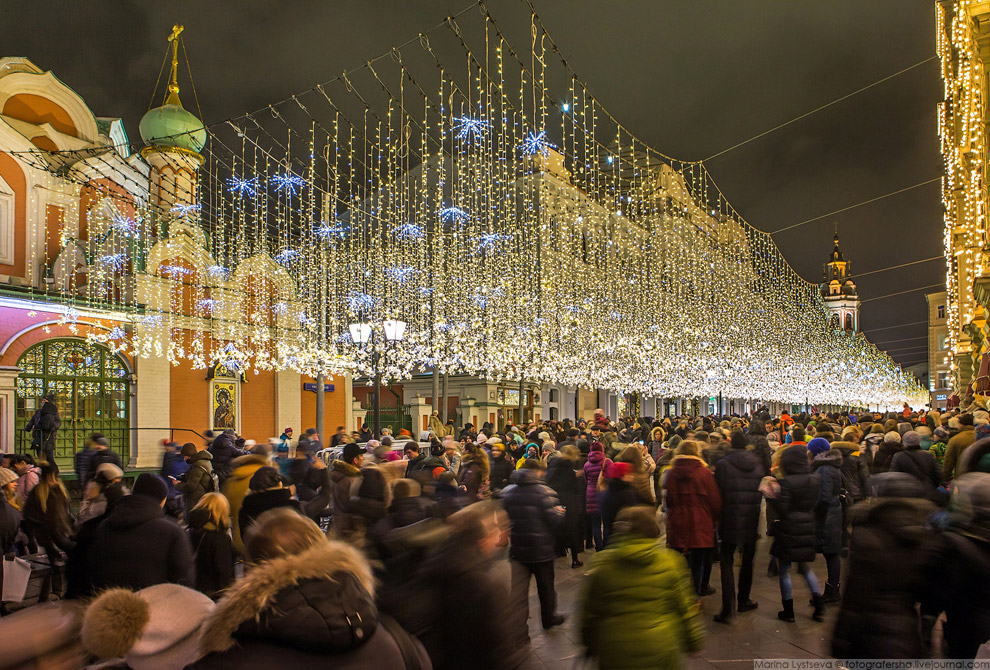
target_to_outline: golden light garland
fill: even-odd
[[[433,365],[445,372],[574,385],[666,397],[714,396],[881,407],[926,403],[926,391],[865,338],[833,330],[817,285],[803,280],[783,258],[770,236],[749,225],[726,201],[701,163],[679,161],[654,151],[615,120],[562,61],[540,20],[531,16],[529,53],[517,52],[483,4],[481,20],[464,27],[455,20],[361,68],[259,111],[209,128],[194,186],[149,193],[141,175],[188,167],[193,157],[164,147],[125,176],[119,161],[102,155],[62,159],[44,151],[20,153],[21,160],[56,171],[49,187],[71,197],[90,187],[86,232],[65,229],[57,249],[40,249],[50,282],[42,297],[66,305],[65,322],[78,318],[77,308],[124,312],[130,323],[92,337],[131,354],[189,361],[201,368],[220,360],[237,370],[268,369],[370,375],[376,362],[387,379],[401,379]],[[403,341],[352,342],[348,324],[366,322],[379,334],[389,318],[408,324]],[[88,270],[85,286],[73,285],[75,260]],[[75,243],[80,255],[65,253]]]

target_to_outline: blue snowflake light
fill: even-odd
[[[126,337],[126,332],[122,327],[117,326],[112,329],[108,335],[109,339],[114,340],[120,340]]]
[[[100,256],[97,261],[100,265],[113,271],[121,271],[126,267],[127,259],[127,255],[124,253],[117,253]]]
[[[193,274],[193,270],[185,267],[173,265],[160,266],[159,274],[176,278]]]
[[[492,125],[486,120],[474,118],[467,116],[458,118],[454,123],[454,129],[457,133],[458,137],[463,140],[468,140],[476,138],[483,138]]]
[[[420,295],[424,296],[424,297],[433,295],[434,289],[431,287],[420,287],[419,291]]]
[[[223,306],[223,302],[219,300],[207,298],[199,300],[197,304],[202,309],[211,313],[214,313]]]
[[[348,309],[353,312],[358,312],[371,309],[375,306],[375,298],[368,294],[360,292],[353,292],[346,298]]]
[[[137,223],[132,219],[119,214],[112,217],[113,218],[110,224],[112,230],[125,237],[134,237],[137,233]]]
[[[232,373],[238,373],[241,371],[243,364],[239,361],[235,359],[231,359],[229,360],[223,361],[222,365],[227,370]]]
[[[579,306],[573,305],[569,305],[562,308],[566,311],[573,315],[575,315],[579,313],[581,309]]]
[[[236,346],[232,343],[228,343],[222,347],[221,351],[224,353],[231,353],[236,351]]]
[[[276,315],[283,315],[287,313],[289,308],[288,303],[280,301],[274,304],[271,308],[272,312]]]
[[[385,269],[385,274],[391,279],[399,283],[403,283],[415,277],[416,272],[416,268],[409,266],[395,266]]]
[[[148,315],[143,317],[140,321],[142,325],[149,327],[153,327],[161,325],[164,321],[164,316],[155,314],[157,315]]]
[[[316,236],[328,242],[336,238],[342,239],[346,236],[346,232],[349,230],[347,226],[339,223],[334,224],[327,222],[322,222],[314,231]]]
[[[175,214],[181,217],[186,217],[191,213],[199,211],[202,205],[198,204],[181,204],[181,203],[173,206],[170,211]]]
[[[231,177],[227,180],[229,192],[240,197],[254,197],[257,193],[259,183],[257,177],[245,178]]]
[[[470,219],[470,216],[467,211],[459,207],[453,206],[441,209],[439,213],[441,220],[446,221],[455,221],[462,222]]]
[[[408,223],[397,226],[393,231],[393,234],[397,239],[407,241],[413,241],[420,240],[425,236],[425,232],[422,226],[417,225],[413,223]]]
[[[519,148],[527,155],[534,155],[538,153],[544,156],[548,156],[550,148],[556,148],[556,146],[547,140],[545,131],[542,131],[538,134],[531,132]]]
[[[488,233],[472,240],[475,246],[475,253],[483,253],[495,250],[499,243],[507,241],[512,238],[508,235],[493,233]]]
[[[214,278],[221,278],[226,279],[229,274],[229,270],[223,266],[217,265],[212,265],[207,267],[206,271],[208,276]]]
[[[306,185],[306,181],[301,177],[290,172],[279,174],[270,177],[269,181],[275,188],[276,192],[285,192],[291,195],[298,195],[298,190]]]
[[[489,291],[482,287],[476,290],[473,295],[472,299],[476,306],[482,309],[486,309],[491,304],[494,299],[499,298],[503,296],[503,289],[499,287],[493,290]]]
[[[299,255],[299,251],[289,248],[284,249],[274,256],[274,260],[280,264],[287,265],[297,259]]]

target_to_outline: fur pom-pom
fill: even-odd
[[[131,591],[123,588],[114,588],[101,593],[87,608],[84,614],[81,632],[81,637],[84,647],[91,653],[102,658],[122,658],[140,638],[150,618],[149,606],[145,600]]]

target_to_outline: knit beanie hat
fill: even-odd
[[[17,474],[13,471],[7,468],[0,468],[0,488],[5,486],[18,479]]]
[[[899,432],[893,431],[888,431],[884,436],[884,443],[901,443],[901,436]]]
[[[978,410],[973,413],[974,424],[982,424],[990,423],[990,414],[985,410]]]
[[[921,442],[921,434],[913,430],[912,430],[903,434],[902,439],[903,445],[906,447],[911,447],[920,446]]]
[[[166,499],[168,494],[168,488],[162,478],[156,475],[147,472],[139,475],[135,481],[132,492],[136,496],[143,496],[154,500],[160,502]]]
[[[949,435],[949,431],[944,427],[939,425],[934,431],[934,436],[940,440],[946,439]]]
[[[809,442],[807,446],[809,452],[816,456],[821,453],[829,451],[831,447],[830,443],[825,439],[820,437],[816,437]]]
[[[121,588],[114,588],[104,592],[90,604],[84,613],[81,634],[82,643],[88,651],[101,658],[123,658],[132,670],[168,670],[185,667],[200,659],[199,634],[201,625],[214,610],[215,604],[210,598],[200,592],[175,584],[167,583],[152,586],[136,592]]]
[[[597,451],[602,452],[604,451],[604,447],[602,443],[596,440],[596,441],[591,442],[590,449],[591,453]]]

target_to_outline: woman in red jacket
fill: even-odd
[[[696,593],[701,596],[710,576],[711,564],[711,552],[715,545],[715,525],[719,518],[722,503],[720,493],[712,473],[701,456],[701,447],[697,442],[683,441],[677,448],[671,466],[665,477],[667,528],[667,542],[669,546],[685,553],[689,562]]]

